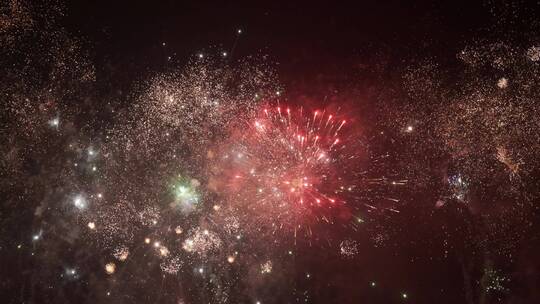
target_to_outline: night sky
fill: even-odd
[[[0,5],[0,293],[1,303],[428,303],[540,303],[540,18],[540,5],[531,1],[359,1],[355,5],[326,2],[284,2],[116,1],[4,0]]]

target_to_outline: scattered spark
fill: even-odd
[[[113,255],[116,259],[120,261],[126,261],[129,255],[129,249],[126,247],[122,246],[117,248],[116,248],[113,253]]]
[[[261,265],[261,274],[268,274],[272,272],[272,263],[271,261],[267,261]]]

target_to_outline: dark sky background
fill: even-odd
[[[278,2],[262,3],[253,2],[207,3],[176,1],[160,1],[153,3],[142,1],[94,1],[82,3],[70,3],[67,18],[69,28],[92,41],[92,51],[101,62],[108,63],[113,70],[131,71],[135,73],[121,73],[123,77],[136,77],[137,72],[162,68],[167,62],[167,57],[171,55],[174,64],[183,64],[192,56],[201,52],[230,52],[235,45],[233,56],[237,58],[259,54],[269,55],[271,59],[279,63],[279,69],[286,82],[311,81],[320,77],[337,78],[354,70],[383,54],[395,66],[419,55],[440,56],[452,60],[460,49],[481,31],[489,28],[494,19],[489,12],[491,4],[476,0],[467,4],[443,1],[416,1],[409,3],[398,1],[360,1],[354,5],[338,4],[327,2],[283,3]],[[244,32],[237,38],[236,29],[240,29]]]
[[[449,75],[446,80],[459,82],[462,74],[451,74],[462,65],[456,55],[467,46],[484,41],[505,41],[524,48],[538,41],[532,23],[538,15],[538,6],[521,1],[358,1],[354,5],[328,2],[229,1],[206,3],[199,1],[98,1],[67,1],[65,15],[60,21],[73,36],[80,37],[96,69],[96,89],[92,101],[93,107],[116,99],[129,104],[131,90],[149,75],[182,67],[199,54],[218,56],[225,51],[232,63],[248,56],[266,55],[274,65],[285,88],[285,97],[294,103],[333,96],[333,100],[355,101],[360,109],[369,109],[361,117],[369,121],[372,130],[386,130],[388,124],[376,121],[388,106],[384,101],[392,100],[394,106],[400,104],[402,75],[410,65],[429,59],[435,60]],[[325,245],[299,246],[295,266],[296,276],[257,292],[263,303],[496,303],[536,303],[540,302],[539,259],[534,253],[539,249],[537,207],[526,218],[533,223],[519,235],[530,240],[519,242],[512,254],[503,258],[485,259],[474,241],[484,232],[477,212],[453,200],[441,209],[434,208],[434,203],[440,198],[453,165],[434,147],[420,137],[415,144],[428,146],[417,159],[426,166],[426,178],[421,187],[412,186],[399,194],[402,203],[399,214],[379,214],[373,221],[388,231],[384,246],[370,247],[353,259],[343,259],[338,252],[325,250]],[[30,263],[12,280],[0,285],[10,289],[7,303],[55,303],[54,296],[40,298],[33,291],[29,273],[38,272],[41,266]],[[162,286],[161,298],[153,298],[157,291],[130,290],[132,296],[113,303],[172,303],[175,286],[169,281]],[[469,292],[466,287],[483,288],[489,285],[480,270],[491,267],[488,263],[495,263],[507,279],[505,289],[483,297],[484,292]],[[83,303],[93,298],[98,284],[63,282],[63,289],[79,283],[65,298]],[[508,180],[476,188],[475,200],[488,199],[498,202],[512,199],[498,197],[491,191]],[[410,142],[397,136],[379,145],[381,150],[389,149],[394,154],[409,150]],[[525,181],[516,200],[537,195],[537,168],[529,176],[532,181]],[[279,288],[293,280],[297,290],[305,290],[309,298]],[[17,258],[18,265],[25,264],[27,258],[8,253],[7,258]],[[252,303],[250,295],[238,298],[238,303]],[[305,280],[305,269],[309,269],[313,279]],[[101,270],[101,261],[96,257],[92,262]],[[409,109],[424,102],[421,96]],[[15,272],[21,267],[9,266],[5,268]],[[370,237],[360,232],[358,240]],[[397,163],[404,162],[404,157],[393,159]],[[103,125],[90,125],[98,131]],[[12,274],[0,271],[6,278]],[[18,212],[4,213],[12,216]]]

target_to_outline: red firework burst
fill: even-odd
[[[210,187],[225,195],[235,211],[249,212],[248,217],[270,221],[273,227],[295,226],[295,229],[309,219],[332,221],[325,210],[339,206],[344,206],[345,202],[339,194],[355,186],[346,184],[348,168],[342,164],[345,159],[355,158],[343,154],[346,150],[340,135],[346,125],[346,121],[324,111],[306,111],[302,108],[295,109],[265,106],[240,132],[235,132],[222,148],[219,155],[214,156],[217,160],[213,169],[214,173],[210,183]]]

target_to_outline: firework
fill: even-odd
[[[348,208],[345,193],[357,188],[355,170],[359,170],[357,161],[361,156],[362,150],[356,151],[352,149],[359,141],[351,141],[350,133],[344,132],[348,122],[339,116],[322,111],[309,111],[302,108],[294,108],[264,105],[258,113],[238,126],[241,131],[234,129],[231,136],[220,148],[218,153],[211,152],[211,176],[208,187],[229,201],[228,212],[241,216],[240,222],[248,225],[256,223],[263,226],[257,230],[266,229],[273,231],[280,229],[296,232],[299,228],[306,228],[307,233],[311,224],[318,221],[333,222],[330,210],[337,208]]]
[[[170,205],[175,209],[180,209],[184,213],[188,213],[193,211],[196,207],[200,200],[200,196],[197,192],[197,189],[200,184],[199,180],[193,179],[188,180],[180,178],[181,179],[172,186],[173,190],[174,200]]]

